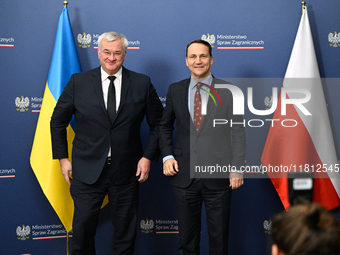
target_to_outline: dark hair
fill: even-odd
[[[339,223],[333,214],[323,207],[317,204],[302,204],[293,206],[287,211],[282,212],[273,218],[272,223],[271,232],[272,240],[285,255],[333,255],[340,255],[340,225]]]
[[[203,44],[207,46],[209,49],[209,53],[211,57],[212,55],[212,47],[209,42],[199,39],[197,40],[195,40],[188,44],[186,50],[186,57],[188,53],[188,50],[189,46],[195,43]]]

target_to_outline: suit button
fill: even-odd
[[[110,133],[113,133],[113,130],[110,130]]]

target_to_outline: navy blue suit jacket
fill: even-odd
[[[239,115],[233,115],[233,100],[231,92],[227,89],[216,89],[222,101],[222,105],[217,101],[217,107],[211,98],[208,100],[207,113],[204,117],[200,130],[196,132],[195,128],[188,109],[188,91],[190,79],[186,79],[170,85],[168,90],[166,104],[160,124],[160,147],[163,157],[173,155],[177,161],[179,166],[179,172],[170,178],[171,185],[184,188],[189,186],[193,180],[190,176],[190,171],[195,171],[195,167],[214,166],[228,166],[233,167],[238,171],[245,162],[245,153],[246,149],[245,134],[245,127],[241,124],[230,126],[230,119],[235,123],[243,123],[243,117]],[[218,190],[223,189],[227,189],[229,186],[228,172],[217,177],[219,178],[211,178],[217,175],[195,173],[195,178],[202,178],[203,182],[208,188]],[[222,119],[229,120],[227,124],[213,126],[213,119]],[[212,88],[217,84],[226,84],[229,82],[213,78]],[[173,138],[174,123],[176,123],[177,132],[175,144]]]
[[[72,166],[73,178],[89,184],[95,183],[99,177],[105,164],[109,149],[111,146],[113,179],[116,184],[125,184],[136,180],[137,163],[142,156],[154,161],[158,160],[159,153],[158,142],[158,127],[163,108],[149,77],[123,68],[122,77],[121,100],[114,122],[111,124],[104,102],[102,88],[100,67],[89,71],[72,75],[57,103],[51,119],[51,131],[53,155],[54,160],[68,157],[66,129],[73,115],[75,117],[76,129],[72,152]],[[145,116],[150,129],[146,146],[143,152],[140,134],[141,124]]]

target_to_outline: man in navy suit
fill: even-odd
[[[163,108],[155,90],[148,76],[130,71],[123,67],[128,45],[128,41],[124,35],[113,32],[109,32],[101,35],[98,40],[98,56],[101,66],[89,71],[73,75],[65,88],[58,101],[51,119],[51,134],[54,159],[59,159],[62,173],[66,181],[71,185],[70,190],[74,203],[75,210],[73,224],[72,255],[95,255],[95,236],[99,213],[104,198],[108,193],[110,210],[114,229],[114,234],[112,254],[133,254],[136,234],[138,203],[138,184],[147,180],[152,160],[157,162],[159,155],[158,141],[159,123]],[[68,152],[66,128],[71,120],[74,115],[76,130],[72,152],[72,164],[68,159]],[[150,129],[146,146],[143,151],[140,135],[141,124],[145,116]]]
[[[231,92],[227,89],[216,89],[215,84],[227,84],[227,82],[213,78],[210,68],[213,63],[212,48],[208,42],[201,40],[196,40],[187,45],[186,63],[191,73],[191,78],[180,81],[169,86],[166,103],[160,125],[160,146],[164,162],[163,171],[166,176],[170,176],[170,180],[173,190],[179,224],[179,251],[181,255],[200,255],[201,208],[204,202],[206,212],[207,226],[209,237],[209,255],[228,255],[228,239],[231,197],[231,190],[243,186],[243,176],[240,171],[245,161],[245,132],[242,116],[233,114],[233,100]],[[222,104],[215,105],[209,93],[214,95],[213,91],[217,92],[221,99]],[[175,120],[177,129],[176,143],[173,142],[173,133]],[[227,123],[214,125],[216,119],[229,121]],[[206,169],[215,169],[216,172],[207,173]],[[225,170],[217,174],[217,173],[221,169]]]

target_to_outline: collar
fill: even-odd
[[[206,84],[210,86],[211,86],[213,79],[211,72],[205,79],[200,82]],[[195,80],[191,75],[190,82],[190,86],[189,84],[190,89],[194,89],[194,88],[198,82],[199,81]]]
[[[108,76],[112,76],[108,74],[103,70],[103,69],[101,66],[101,80],[102,82],[108,78]],[[121,80],[122,80],[122,68],[123,70],[122,66],[117,73],[113,75],[116,76],[116,79]]]

